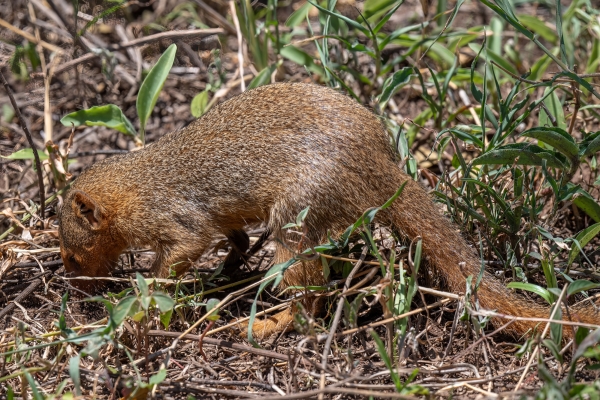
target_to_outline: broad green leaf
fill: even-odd
[[[564,169],[564,165],[555,157],[551,154],[543,151],[539,152],[535,152],[531,150],[532,144],[531,146],[520,148],[507,148],[507,145],[503,148],[487,152],[473,160],[473,165],[511,165],[516,162],[519,165],[525,165],[540,166],[543,164],[543,160],[546,160],[548,167]],[[539,147],[535,146],[541,150]]]
[[[415,75],[413,67],[405,67],[400,70],[395,72],[392,76],[388,77],[384,83],[382,91],[380,95],[377,100],[383,110],[389,100],[399,89],[405,85],[410,82],[410,78]]]
[[[13,153],[7,156],[0,156],[1,158],[17,160],[32,160],[35,158],[32,148],[26,148]],[[48,159],[48,155],[42,151],[36,150],[40,159],[40,160],[44,160]]]
[[[173,308],[167,311],[168,312],[161,313],[159,318],[165,330],[166,329],[167,329],[170,323],[170,321],[172,317],[173,312]]]
[[[567,264],[569,267],[575,259],[579,253],[600,231],[600,222],[588,227],[579,232],[575,238],[575,240],[579,243],[578,247],[576,243],[572,246]]]
[[[586,280],[578,280],[573,282],[568,286],[567,293],[568,296],[581,292],[586,291],[600,287],[600,284],[596,283]]]
[[[167,372],[165,368],[161,368],[156,374],[150,377],[149,382],[150,385],[156,385],[164,381],[167,375]]]
[[[121,325],[121,324],[130,313],[134,305],[137,301],[137,297],[130,296],[124,298],[118,302],[118,304],[114,307],[113,311],[112,316],[113,323],[117,326]]]
[[[140,122],[140,139],[144,142],[145,127],[159,96],[174,61],[177,48],[176,44],[171,44],[165,51],[154,66],[153,66],[143,82],[138,93],[136,104],[137,111]]]
[[[145,297],[149,295],[149,288],[147,283],[144,277],[138,272],[136,272],[136,279],[140,293],[141,296]]]
[[[154,292],[151,297],[162,314],[170,310],[172,310],[176,303],[171,297],[166,294],[162,292]]]
[[[551,146],[563,154],[573,163],[577,161],[579,150],[572,137],[567,132],[560,128],[556,127],[537,127],[527,130],[520,135],[522,136],[534,138]]]
[[[538,294],[548,302],[548,304],[552,304],[554,301],[554,296],[547,290],[537,285],[529,283],[517,282],[511,282],[506,286],[509,288],[525,290]]]
[[[585,191],[581,189],[577,193],[573,198],[573,203],[579,208],[592,218],[595,222],[600,222],[600,206],[597,201],[592,198],[590,194]]]
[[[205,305],[206,311],[210,314],[207,318],[208,320],[215,321],[219,319],[219,313],[218,315],[219,310],[217,307],[220,302],[220,300],[215,298],[212,298],[207,301]]]
[[[132,124],[119,107],[113,104],[107,104],[109,105],[95,106],[88,109],[80,110],[66,115],[59,121],[65,126],[78,126],[82,125],[91,126],[105,126],[125,134],[135,136],[137,132],[136,131]]]
[[[191,113],[195,118],[199,118],[201,116],[205,113],[208,102],[208,92],[205,90],[196,95],[192,100],[190,106]]]
[[[554,125],[546,111],[547,109],[555,120],[558,128],[560,128],[566,131],[567,127],[563,107],[558,96],[553,88],[547,87],[544,92],[544,98],[543,102],[546,107],[547,108],[540,108],[538,125],[541,127],[550,127]]]

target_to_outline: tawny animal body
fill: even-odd
[[[391,207],[377,215],[380,221],[404,232],[410,238],[422,236],[424,250],[430,263],[443,275],[451,291],[465,292],[465,276],[479,274],[480,260],[454,227],[440,214],[425,191],[399,169],[386,130],[378,117],[351,99],[331,89],[309,84],[276,84],[251,90],[221,104],[182,130],[170,133],[142,150],[110,158],[94,165],[77,178],[66,196],[60,216],[61,252],[67,271],[73,275],[102,276],[110,272],[122,251],[131,246],[151,246],[158,255],[151,272],[157,277],[166,277],[170,267],[180,274],[204,253],[216,234],[232,237],[247,225],[265,221],[278,240],[284,243],[288,240],[281,228],[307,206],[311,208],[306,221],[309,238],[313,244],[326,240],[327,231],[341,231],[355,221],[367,208],[383,204],[406,181],[406,188]],[[478,294],[480,306],[511,315],[548,318],[550,309],[526,301],[486,273]],[[284,285],[316,285],[324,283],[321,267],[309,262],[286,271]],[[286,311],[256,325],[255,329],[266,334],[283,329],[290,322],[290,311]],[[590,307],[572,311],[571,315],[583,322],[600,323],[600,315]],[[274,263],[289,260],[296,244],[277,246]],[[515,334],[524,333],[537,324],[519,321],[510,327]]]

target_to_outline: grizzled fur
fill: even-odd
[[[465,292],[465,276],[479,274],[481,262],[457,230],[438,211],[425,191],[399,169],[382,120],[353,100],[331,89],[314,85],[285,83],[265,86],[246,92],[219,105],[185,128],[168,134],[142,150],[110,158],[94,165],[77,178],[66,196],[60,216],[61,253],[67,270],[72,275],[103,276],[110,272],[122,251],[131,246],[151,246],[158,255],[151,272],[158,277],[166,277],[170,266],[180,274],[202,255],[216,234],[232,236],[246,225],[266,221],[279,241],[290,241],[281,228],[307,206],[311,206],[307,221],[310,245],[326,240],[327,231],[340,232],[355,221],[367,208],[383,204],[406,181],[405,190],[391,207],[378,215],[379,220],[404,232],[410,238],[422,236],[424,252],[453,292]],[[485,272],[478,296],[481,306],[511,315],[548,318],[550,309],[526,301]],[[321,267],[316,263],[305,262],[286,271],[284,285],[317,285],[325,283]],[[285,329],[291,320],[291,311],[287,310],[254,325],[259,337]],[[570,313],[575,320],[599,324],[600,316],[591,308],[581,308]],[[288,242],[288,246],[278,245],[274,263],[288,260],[297,244]],[[536,322],[517,321],[508,328],[515,334],[521,334],[536,326]]]

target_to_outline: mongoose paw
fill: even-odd
[[[272,316],[261,319],[256,319],[252,327],[253,337],[257,340],[264,340],[275,334],[286,332],[293,330],[293,314],[291,309],[286,309]],[[247,337],[248,327],[248,321],[243,321],[233,327],[238,332],[239,336],[244,338]]]

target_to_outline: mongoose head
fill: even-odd
[[[111,218],[99,201],[83,191],[72,189],[67,194],[59,214],[59,234],[61,254],[68,277],[86,276],[93,277],[106,276],[112,270],[125,246],[119,238],[111,232]],[[97,282],[84,280],[74,280],[74,285],[80,288],[89,288],[95,286]]]

